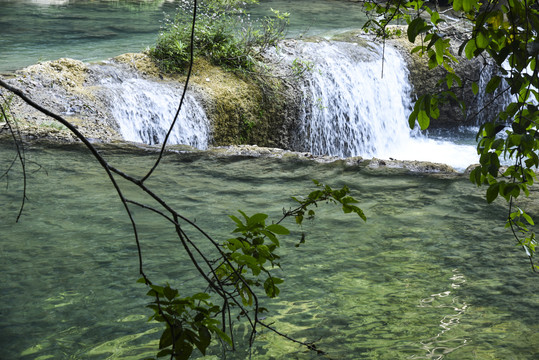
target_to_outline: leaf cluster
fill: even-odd
[[[161,286],[152,283],[144,276],[138,281],[147,284],[150,288],[147,294],[153,298],[153,302],[147,306],[155,312],[149,319],[166,324],[161,336],[158,357],[168,356],[172,359],[188,359],[196,348],[204,355],[213,338],[218,340],[234,349],[234,336],[231,318],[244,319],[251,325],[250,343],[254,340],[257,326],[262,326],[282,335],[260,319],[259,315],[269,310],[259,305],[260,292],[269,298],[278,297],[283,279],[275,275],[274,268],[280,268],[278,250],[281,245],[281,237],[290,234],[290,230],[281,224],[288,217],[294,218],[296,224],[301,225],[304,218],[314,219],[316,207],[323,203],[340,205],[344,214],[355,213],[366,222],[366,217],[362,210],[354,204],[359,202],[350,195],[350,189],[345,186],[340,189],[334,189],[313,179],[317,188],[304,197],[292,197],[298,206],[284,211],[281,218],[274,222],[268,222],[268,215],[264,213],[249,215],[238,209],[240,216],[229,215],[236,227],[232,230],[233,236],[218,246],[220,256],[212,261],[205,260],[208,269],[204,277],[208,282],[209,288],[204,292],[180,298],[179,291],[168,284]],[[304,343],[285,336],[289,339],[319,353],[324,353],[312,343]],[[215,295],[222,303],[217,305],[209,300]],[[306,241],[303,233],[300,242],[297,246]]]
[[[157,357],[167,356],[179,360],[189,359],[195,347],[204,355],[212,339],[212,334],[218,334],[219,338],[231,345],[231,340],[226,333],[221,331],[219,321],[215,319],[216,314],[220,311],[220,307],[211,303],[209,294],[203,292],[186,297],[180,297],[178,289],[171,288],[168,283],[164,286],[149,284],[150,289],[147,294],[154,299],[147,307],[155,311],[148,320],[165,323],[165,329],[162,333],[159,342],[159,350]],[[142,277],[137,281],[145,284],[148,280]]]
[[[319,202],[323,202],[341,205],[343,213],[355,213],[364,221],[366,221],[366,216],[362,210],[353,204],[358,203],[358,202],[355,198],[349,195],[350,190],[345,184],[341,189],[335,190],[328,185],[321,183],[316,180],[312,180],[318,189],[312,192],[305,198],[292,197],[293,200],[300,204],[298,207],[285,213],[286,216],[294,216],[297,224],[301,225],[306,215],[309,220],[314,220],[315,212],[312,206],[317,207]]]
[[[280,266],[278,262],[279,257],[276,253],[276,249],[280,246],[278,235],[286,235],[290,233],[287,228],[279,224],[266,224],[267,214],[259,213],[249,216],[239,209],[243,219],[230,215],[237,227],[232,231],[239,236],[227,240],[224,245],[227,249],[226,256],[230,262],[221,264],[216,273],[220,280],[223,280],[234,286],[239,294],[244,305],[249,306],[253,305],[252,287],[260,287],[262,283],[266,294],[270,298],[277,296],[281,290],[276,286],[284,281],[280,278],[273,276],[265,265],[268,263],[271,267]]]

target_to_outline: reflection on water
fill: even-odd
[[[147,184],[219,239],[229,235],[233,223],[226,217],[240,208],[250,213],[263,210],[276,218],[289,203],[289,196],[310,192],[312,177],[336,186],[350,185],[369,219],[366,224],[351,216],[339,216],[328,209],[318,209],[319,221],[308,225],[307,243],[296,249],[297,234],[282,242],[282,276],[286,279],[279,298],[262,304],[271,310],[267,319],[283,332],[302,340],[314,341],[334,359],[535,359],[539,354],[534,338],[539,330],[539,283],[529,271],[524,255],[516,251],[503,227],[504,203],[486,205],[482,194],[465,179],[449,179],[394,173],[380,173],[332,164],[245,158],[215,158],[193,154],[170,154]],[[155,325],[147,323],[145,287],[135,282],[138,276],[136,249],[125,214],[105,176],[86,153],[73,146],[28,149],[29,200],[21,222],[14,224],[21,198],[19,175],[13,172],[0,190],[0,274],[0,348],[5,359],[140,359],[155,353],[159,335]],[[147,272],[156,279],[170,281],[187,294],[199,280],[167,227],[153,215],[136,210]],[[261,331],[252,354],[255,359],[310,359],[316,356],[266,331]],[[111,147],[101,150],[111,161],[141,175],[154,155],[144,152],[118,151]],[[0,164],[4,170],[14,155],[8,146],[0,147]],[[241,351],[230,358],[245,359],[249,355]],[[215,348],[209,359],[222,358]],[[38,163],[44,168],[36,172]]]
[[[468,308],[467,302],[460,302],[458,298],[452,294],[452,290],[447,290],[440,293],[434,294],[427,298],[421,299],[419,307],[426,307],[447,308],[448,315],[444,315],[440,322],[440,331],[434,336],[421,342],[426,353],[425,357],[414,356],[414,358],[435,359],[443,359],[445,355],[449,354],[458,349],[466,345],[470,338],[459,338],[447,340],[443,335],[459,324],[461,318]],[[459,289],[466,281],[464,275],[460,274],[457,269],[453,269],[454,275],[449,279],[453,281],[451,284],[451,289]]]

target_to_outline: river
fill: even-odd
[[[289,197],[311,192],[313,177],[336,187],[348,184],[367,216],[367,223],[328,206],[318,210],[318,221],[306,223],[307,243],[296,249],[299,228],[281,244],[283,286],[279,298],[262,303],[270,309],[268,320],[286,334],[316,343],[337,359],[499,359],[504,358],[535,359],[538,354],[534,335],[539,331],[538,284],[522,251],[516,251],[503,223],[506,210],[502,201],[486,206],[482,191],[471,185],[465,177],[449,178],[403,173],[396,170],[373,170],[307,161],[238,157],[215,157],[200,153],[170,154],[147,184],[218,240],[229,237],[234,223],[226,216],[242,209],[248,213],[265,212],[275,219],[283,208],[293,205]],[[1,193],[0,293],[0,346],[5,359],[140,359],[155,353],[158,325],[146,322],[149,315],[145,285],[137,284],[138,272],[136,249],[129,222],[104,173],[80,145],[51,146],[27,148],[28,178],[28,201],[20,223],[14,223],[21,199],[21,174],[15,167]],[[152,214],[136,210],[147,273],[158,281],[169,281],[186,293],[202,285],[170,230]],[[315,356],[281,338],[262,331],[253,350],[256,359],[308,359]],[[156,154],[108,146],[101,151],[113,163],[134,174],[142,174]],[[0,152],[3,169],[15,153],[4,143]],[[245,341],[242,349],[231,358],[245,359]],[[127,185],[127,196],[142,199]],[[215,349],[209,359],[220,358]]]
[[[170,153],[147,184],[219,240],[228,238],[234,225],[228,214],[264,212],[274,218],[292,204],[290,197],[309,193],[314,178],[336,187],[348,184],[368,219],[366,223],[330,208],[318,209],[319,220],[304,225],[308,241],[297,249],[299,229],[281,243],[281,275],[285,280],[279,298],[263,303],[270,311],[266,318],[281,331],[305,341],[314,341],[334,359],[536,359],[539,355],[535,339],[539,329],[539,285],[523,252],[515,249],[513,240],[503,225],[507,210],[501,199],[487,206],[483,190],[472,186],[466,177],[407,173],[396,169],[375,170],[346,166],[341,162],[322,164],[309,161],[240,157],[220,157],[199,153]],[[2,180],[0,216],[0,358],[10,359],[139,359],[156,354],[160,325],[146,322],[150,314],[145,286],[137,283],[138,268],[136,247],[128,219],[104,173],[80,145],[35,144],[26,148],[28,185],[28,198],[20,223],[15,223],[22,195],[22,178],[17,163]],[[10,71],[38,60],[67,56],[90,61],[145,48],[155,39],[163,13],[174,9],[175,3],[59,1],[41,2],[0,0],[0,25],[4,31],[0,40],[0,71]],[[169,281],[187,294],[202,285],[171,233],[156,216],[136,209],[146,269],[157,281]],[[310,359],[318,357],[275,335],[261,331],[252,351],[254,359]],[[109,161],[131,173],[141,175],[154,159],[155,153],[110,145],[99,148]],[[0,145],[0,171],[6,170],[15,158],[13,147],[4,141]],[[356,22],[349,2],[331,2],[344,18],[348,12],[351,28]],[[292,28],[299,33],[322,20],[304,19]],[[240,348],[231,359],[247,359],[246,342],[239,334]],[[329,18],[321,31],[331,31],[333,23],[348,24],[344,19]],[[214,344],[206,359],[221,359],[221,354]],[[262,1],[265,6],[275,7],[300,3]],[[327,1],[302,2],[327,10]],[[144,200],[125,184],[128,197]],[[308,11],[312,7],[300,6],[298,10]]]

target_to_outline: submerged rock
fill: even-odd
[[[388,160],[374,158],[370,159],[365,159],[361,157],[356,157],[342,158],[333,156],[321,155],[316,155],[306,152],[297,152],[276,148],[259,147],[255,145],[240,145],[236,146],[214,147],[207,150],[208,154],[219,156],[234,156],[257,157],[264,157],[284,159],[293,159],[305,161],[312,161],[320,163],[338,163],[348,167],[355,167],[359,169],[366,169],[370,171],[374,171],[378,170],[383,171],[393,170],[417,173],[424,173],[446,175],[460,175],[457,171],[449,165],[424,161]]]
[[[383,168],[390,169],[405,169],[411,172],[426,173],[441,173],[448,174],[457,173],[455,169],[448,165],[444,164],[421,161],[397,160],[385,160],[374,158],[370,160],[369,159],[367,167],[371,169],[379,169]]]

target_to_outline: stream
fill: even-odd
[[[0,0],[0,27],[2,34],[0,38],[0,72],[11,71],[42,61],[66,57],[87,61],[101,60],[128,52],[140,52],[155,43],[160,29],[164,24],[165,16],[173,16],[180,0],[156,0],[152,1],[132,0]],[[358,5],[345,0],[328,1],[324,0],[262,0],[260,5],[252,9],[253,17],[271,16],[271,8],[291,13],[288,35],[297,37],[331,32],[344,28],[357,28],[362,26],[366,19],[358,9]]]

